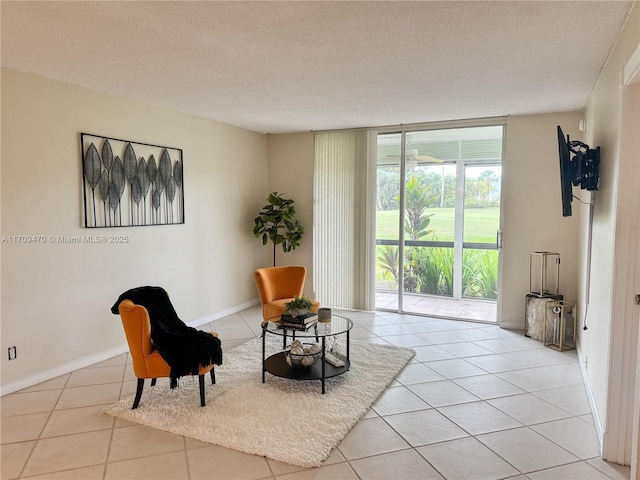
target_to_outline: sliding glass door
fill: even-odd
[[[411,313],[496,322],[498,289],[501,171],[503,144],[503,126],[489,126],[448,129],[379,133],[377,138],[376,259],[376,308]]]

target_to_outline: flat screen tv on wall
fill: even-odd
[[[600,148],[599,146],[594,149],[590,149],[588,145],[578,141],[571,141],[567,134],[566,139],[560,126],[557,127],[560,168],[560,174],[563,216],[572,216],[572,211],[571,204],[574,197],[572,191],[573,186],[578,186],[582,189],[590,191],[598,190],[600,154]]]

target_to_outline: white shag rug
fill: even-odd
[[[261,372],[262,338],[256,338],[225,353],[222,366],[216,368],[216,384],[212,386],[209,375],[205,375],[206,393],[206,407],[200,407],[197,377],[181,378],[179,388],[170,391],[167,379],[160,379],[154,388],[147,379],[138,410],[131,410],[134,395],[105,408],[104,413],[176,434],[303,467],[317,467],[323,462],[415,354],[413,349],[354,341],[350,345],[351,369],[342,375],[326,380],[326,394],[321,394],[321,380],[306,381],[283,379],[266,373],[266,383],[262,383]],[[281,337],[268,336],[267,356],[281,348]]]

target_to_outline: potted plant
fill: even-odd
[[[307,314],[313,306],[313,302],[309,299],[303,296],[299,297],[295,296],[294,299],[288,302],[284,303],[284,308],[286,309],[286,313],[292,317],[296,318],[295,317]]]
[[[270,240],[273,244],[273,258],[274,266],[276,266],[276,245],[281,244],[284,252],[289,252],[299,246],[304,230],[297,220],[294,219],[296,212],[293,200],[284,198],[280,193],[274,192],[269,195],[268,202],[262,209],[254,220],[253,234],[256,238],[262,236],[263,245],[266,245]]]

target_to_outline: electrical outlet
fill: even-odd
[[[586,371],[588,368],[588,356],[586,356],[584,360],[584,365]]]
[[[17,351],[16,346],[12,346],[8,348],[8,359],[9,361],[14,360],[17,358]]]

